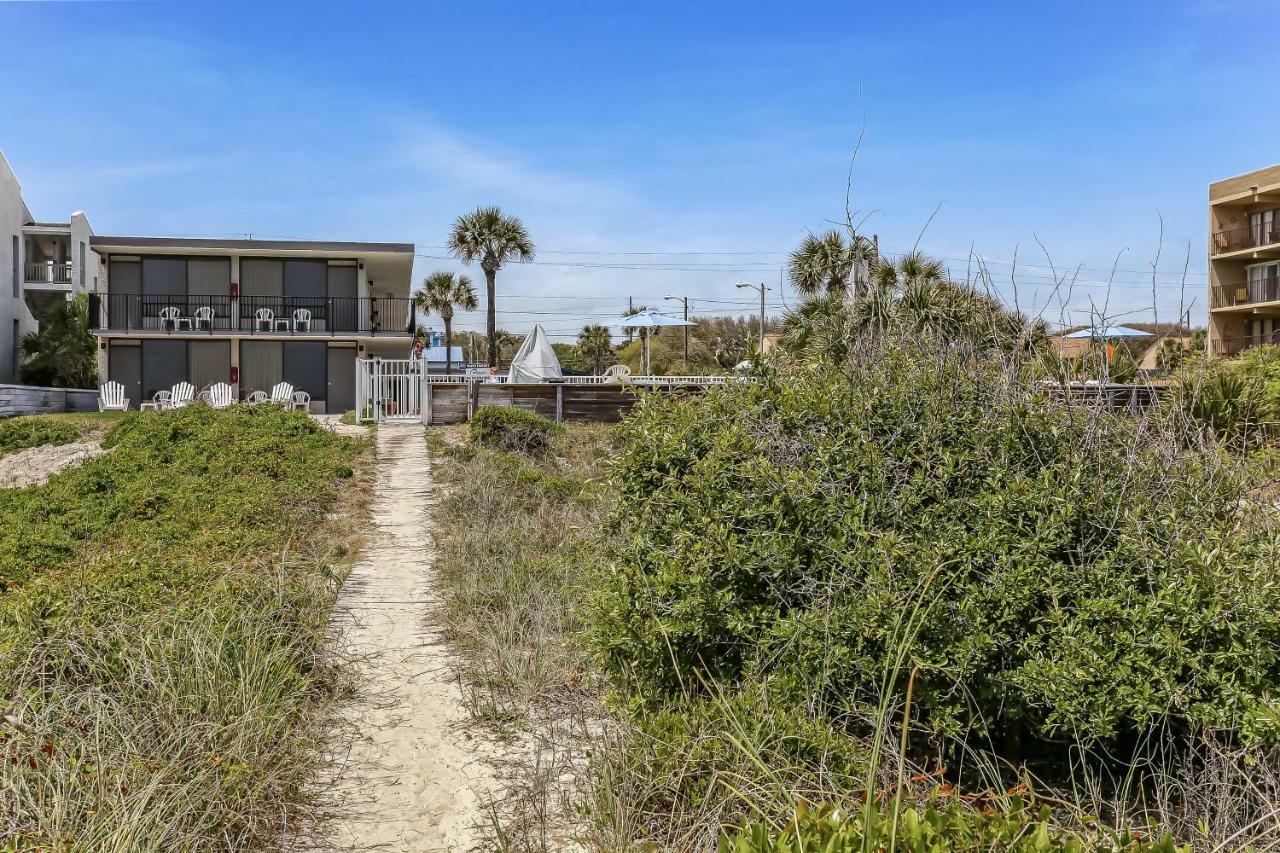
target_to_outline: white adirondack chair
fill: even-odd
[[[293,319],[293,330],[296,332],[305,332],[309,331],[311,319],[311,313],[310,309],[300,308],[294,310],[292,315]]]
[[[168,404],[168,408],[176,409],[184,407],[192,403],[195,393],[195,387],[189,382],[183,381],[173,386]]]
[[[274,404],[280,404],[288,406],[292,404],[294,395],[294,389],[292,385],[286,382],[280,382],[274,386],[271,392],[270,402]]]
[[[213,408],[220,409],[230,407],[234,400],[232,387],[226,383],[220,382],[211,386],[209,390],[209,405]]]
[[[110,381],[100,387],[99,401],[99,411],[127,411],[130,401],[124,397],[125,389],[120,382]]]
[[[291,408],[295,410],[309,411],[310,397],[308,392],[301,390],[295,390],[292,395],[292,399]]]
[[[256,321],[256,327],[258,331],[271,331],[274,319],[274,312],[268,308],[261,308],[256,311],[255,317]]]
[[[195,330],[202,331],[211,331],[215,313],[214,309],[210,306],[201,306],[194,311],[193,316]]]

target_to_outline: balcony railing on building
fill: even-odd
[[[90,294],[90,313],[95,331],[134,333],[200,333],[233,335],[409,335],[414,331],[411,299],[391,297],[231,297],[224,295]]]
[[[1212,288],[1212,297],[1211,308],[1224,308],[1259,303],[1280,301],[1280,276],[1273,275],[1230,284],[1217,285]]]
[[[1267,246],[1280,243],[1280,222],[1265,222],[1242,227],[1215,232],[1213,236],[1213,254],[1219,254]]]
[[[52,284],[71,284],[71,264],[49,262],[25,262],[25,281],[29,283]]]
[[[1240,336],[1230,336],[1219,338],[1214,341],[1214,355],[1222,357],[1234,356],[1248,349],[1269,345],[1280,345],[1280,331],[1271,332]]]

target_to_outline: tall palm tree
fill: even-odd
[[[595,375],[600,375],[603,370],[603,362],[606,357],[612,354],[612,347],[611,334],[606,326],[597,324],[584,326],[577,339],[577,347],[582,358],[592,362]]]
[[[448,272],[435,272],[423,280],[422,287],[413,296],[414,309],[426,313],[438,313],[444,323],[446,356],[445,374],[451,373],[452,321],[456,310],[473,311],[478,307],[477,295],[469,277]]]
[[[789,278],[798,293],[806,297],[846,292],[853,286],[857,264],[874,259],[874,246],[872,242],[858,235],[848,238],[838,230],[831,230],[821,235],[809,235],[791,255],[788,267]]]
[[[486,277],[488,360],[491,367],[498,366],[498,344],[496,334],[495,296],[497,271],[508,261],[528,262],[533,259],[535,247],[520,218],[507,216],[497,207],[483,207],[457,218],[450,232],[447,246],[453,255],[468,264],[478,259]]]

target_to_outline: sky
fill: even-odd
[[[98,234],[406,241],[416,243],[415,281],[438,269],[469,273],[483,291],[483,274],[448,257],[443,244],[456,216],[491,203],[523,219],[538,248],[536,261],[499,272],[498,324],[519,332],[540,321],[555,340],[569,340],[587,322],[612,322],[633,303],[681,310],[667,295],[690,296],[694,316],[754,310],[754,297],[736,282],[765,282],[771,315],[796,302],[782,276],[787,254],[804,236],[844,219],[849,174],[852,211],[887,254],[919,249],[945,260],[959,278],[983,266],[1000,297],[1053,323],[1087,322],[1092,311],[1122,322],[1205,316],[1207,184],[1280,160],[1280,112],[1271,108],[1275,59],[1247,44],[1247,33],[1273,30],[1275,10],[1268,3],[1201,2],[914,4],[590,3],[581,4],[1,2],[0,145],[36,218],[55,221],[83,208]],[[477,315],[460,317],[458,328],[483,328]]]

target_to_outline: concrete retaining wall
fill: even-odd
[[[67,389],[3,384],[0,388],[0,417],[31,414],[96,411],[98,392],[90,390]]]

